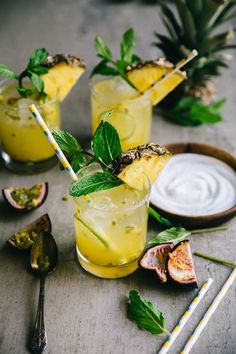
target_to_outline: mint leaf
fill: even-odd
[[[80,145],[76,139],[69,133],[65,131],[59,130],[54,130],[53,129],[52,134],[57,143],[63,151],[70,155],[75,153],[77,152],[81,152],[82,150],[81,146]]]
[[[9,79],[18,80],[18,75],[13,71],[5,65],[4,64],[0,64],[0,76],[3,76],[9,78]]]
[[[131,290],[129,293],[127,312],[129,318],[137,322],[138,327],[146,330],[154,334],[161,334],[165,332],[169,334],[165,327],[165,322],[163,314],[150,302],[145,300],[137,291]]]
[[[36,66],[38,67],[34,67],[30,68],[30,71],[38,75],[42,75],[48,73],[48,68],[43,66]]]
[[[123,182],[123,181],[119,179],[119,178],[107,171],[103,171],[105,172],[98,172],[92,175],[86,175],[81,177],[75,182],[71,185],[70,189],[69,194],[74,197],[78,197],[84,195],[90,194],[90,193],[104,190],[116,187],[124,183]]]
[[[128,64],[132,64],[133,50],[135,46],[135,33],[133,29],[131,28],[130,28],[123,34],[120,45],[121,59],[127,63]]]
[[[185,97],[180,100],[174,108],[166,112],[166,117],[170,120],[180,125],[189,126],[196,126],[200,125],[204,123],[207,124],[211,124],[216,123],[222,120],[222,117],[219,111],[222,107],[225,101],[226,100],[221,100],[212,104],[207,105],[203,103],[200,99],[195,97],[189,96],[190,97]]]
[[[156,212],[153,208],[149,207],[149,215],[153,217],[155,219],[161,224],[167,227],[174,227],[176,226],[173,222],[166,218],[161,216],[158,212]]]
[[[43,64],[44,64],[49,54],[47,50],[44,48],[37,48],[31,55],[28,64],[28,68],[30,68],[42,65]]]
[[[191,235],[191,231],[189,231],[182,227],[173,227],[168,229],[167,229],[159,233],[152,239],[148,242],[148,245],[154,245],[163,243],[172,242],[175,244],[176,244],[181,241],[187,237]]]
[[[30,76],[30,78],[34,87],[35,87],[38,92],[43,93],[44,89],[44,83],[42,79],[36,74],[30,71],[29,70]]]
[[[33,90],[24,88],[25,87],[18,87],[20,86],[16,87],[17,90],[21,96],[25,98],[33,94]]]
[[[119,136],[117,132],[113,126],[109,123],[103,120],[102,120],[97,129],[93,137],[92,144],[92,149],[94,153],[101,161],[107,165],[109,165],[117,156],[121,155],[122,151]]]
[[[95,44],[97,52],[97,55],[106,61],[110,61],[112,58],[112,54],[110,50],[103,40],[102,41],[101,37],[97,36],[95,39]]]
[[[99,63],[99,64],[95,66],[90,76],[91,77],[96,74],[107,75],[109,76],[110,75],[112,76],[119,75],[119,73],[115,68],[108,66],[107,61],[104,60]]]
[[[87,160],[85,154],[81,152],[82,153],[77,153],[77,156],[73,157],[71,158],[73,159],[68,158],[69,162],[70,162],[72,167],[75,172],[77,172],[83,167],[87,164]]]

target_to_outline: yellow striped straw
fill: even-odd
[[[186,58],[181,59],[178,63],[174,65],[174,67],[171,71],[167,72],[158,80],[157,80],[155,84],[146,91],[145,90],[144,94],[150,94],[152,90],[165,80],[166,80],[171,76],[178,71],[184,66],[198,55],[198,53],[196,49],[192,50]]]
[[[200,322],[198,324],[195,330],[191,336],[190,337],[184,348],[181,352],[180,354],[185,354],[189,353],[193,346],[196,342],[205,327],[220,303],[222,301],[228,290],[233,283],[236,278],[236,267],[232,272],[215,298]]]
[[[28,107],[28,108],[36,120],[38,124],[47,138],[49,142],[53,148],[58,158],[65,169],[72,179],[73,181],[77,181],[77,176],[66,158],[64,154],[57,143],[49,129],[43,119],[39,112],[34,104],[33,104]]]
[[[198,294],[193,300],[189,307],[188,308],[185,312],[180,320],[173,330],[171,334],[163,345],[160,351],[159,350],[159,354],[163,354],[167,353],[174,342],[188,321],[190,317],[206,293],[209,289],[213,282],[213,278],[209,278],[202,286]]]

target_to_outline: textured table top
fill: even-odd
[[[58,270],[46,280],[45,318],[48,337],[48,347],[44,353],[57,354],[153,354],[158,352],[165,338],[138,329],[135,323],[127,319],[126,314],[127,295],[131,289],[136,289],[146,298],[154,302],[165,315],[167,328],[171,330],[198,290],[187,291],[160,286],[150,283],[139,271],[123,279],[111,280],[103,280],[92,276],[83,271],[76,260],[72,208],[69,202],[61,201],[67,192],[70,181],[65,174],[58,171],[58,166],[47,172],[33,176],[16,176],[0,166],[0,186],[13,185],[28,185],[45,180],[49,182],[49,195],[45,204],[38,210],[28,214],[17,214],[9,210],[0,198],[0,354],[27,354],[27,344],[35,315],[38,294],[39,280],[29,272],[28,258],[9,249],[5,244],[10,235],[32,220],[47,212],[52,220],[53,232],[57,241],[60,253]],[[119,38],[126,29],[133,26],[137,33],[137,52],[146,59],[158,57],[159,53],[151,44],[154,39],[153,31],[163,31],[158,12],[158,6],[141,1],[51,0],[32,1],[22,0],[2,0],[0,14],[0,62],[20,70],[35,47],[46,47],[51,53],[66,52],[80,55],[87,61],[87,71],[62,105],[63,128],[78,136],[82,143],[87,143],[90,136],[90,115],[88,81],[90,71],[97,62],[94,46],[94,38],[98,33],[116,52]],[[236,132],[235,116],[236,108],[235,94],[236,64],[232,61],[229,68],[217,82],[220,97],[227,97],[227,101],[223,109],[224,121],[216,125],[193,128],[180,127],[169,123],[158,116],[154,116],[152,134],[152,141],[164,144],[172,142],[185,141],[208,142],[236,154],[235,136]],[[193,354],[232,354],[236,352],[236,310],[235,293],[236,289],[235,284],[229,291],[193,349]],[[196,270],[200,285],[211,276],[214,280],[214,284],[170,352],[178,353],[226,279],[231,269],[195,257]],[[235,261],[235,243],[236,221],[230,220],[228,231],[223,231],[212,234],[204,234],[191,237],[192,250],[210,252],[219,257]],[[152,224],[148,234],[153,235],[159,229]]]

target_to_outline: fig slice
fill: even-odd
[[[51,222],[48,214],[45,214],[40,217],[20,230],[10,237],[7,241],[8,244],[15,248],[22,250],[26,250],[30,248],[38,235],[41,231],[46,231],[50,233],[51,233]]]
[[[185,240],[178,243],[172,250],[168,255],[167,264],[167,269],[169,277],[172,281],[181,285],[186,285],[194,287],[197,287],[197,281],[191,250],[189,240]]]
[[[167,282],[167,272],[166,265],[167,259],[169,252],[173,249],[174,245],[173,243],[165,243],[150,248],[147,250],[141,259],[139,263],[140,267],[146,270],[148,270],[155,271],[160,281],[163,283]]]
[[[7,203],[13,208],[18,210],[21,211],[29,211],[37,208],[41,206],[46,199],[48,192],[48,184],[49,183],[45,182],[44,183],[40,183],[36,184],[29,188],[27,187],[14,188],[12,187],[2,189],[2,194]]]

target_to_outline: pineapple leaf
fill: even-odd
[[[216,15],[211,22],[212,23],[208,26],[208,30],[207,33],[209,33],[218,26],[225,22],[226,22],[230,19],[229,14],[232,9],[235,8],[236,3],[234,2],[226,2],[224,6],[221,6]]]
[[[192,13],[191,12],[185,3],[180,0],[176,0],[176,4],[179,14],[183,27],[184,32],[184,36],[186,39],[186,43],[192,50],[196,44],[196,29]]]
[[[162,2],[161,8],[162,6],[163,20],[163,21],[166,27],[169,32],[171,37],[176,41],[178,41],[179,37],[181,34],[181,28],[178,22],[170,8],[163,3]]]
[[[215,52],[219,49],[217,48],[221,48],[225,45],[229,43],[229,42],[233,37],[233,33],[232,29],[229,30],[211,37],[206,38],[197,48],[200,54],[200,55],[204,56],[208,55],[213,51]]]
[[[192,14],[193,14],[194,18],[198,18],[196,17],[199,16],[203,8],[203,0],[186,0],[186,3],[188,7]]]

